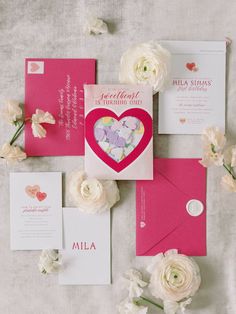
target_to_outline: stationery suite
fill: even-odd
[[[64,248],[61,252],[63,263],[63,267],[59,274],[59,284],[64,285],[105,285],[111,283],[110,248],[110,211],[100,214],[95,214],[91,215],[80,212],[78,208],[64,208],[63,211],[64,233]]]
[[[95,59],[26,59],[25,64],[25,116],[28,117],[32,116],[36,109],[40,109],[44,111],[49,111],[54,117],[56,121],[56,125],[45,124],[44,126],[48,133],[47,137],[42,139],[36,138],[32,135],[31,125],[27,122],[25,130],[25,150],[28,156],[59,156],[84,155],[84,97],[83,84],[95,84]]]
[[[159,115],[158,120],[159,134],[202,134],[203,129],[207,127],[216,125],[225,131],[225,78],[226,56],[226,41],[220,41],[162,41],[163,46],[169,50],[172,55],[172,70],[170,87],[163,92],[159,94]]]
[[[152,117],[152,92],[151,87],[147,86],[117,85],[85,85],[85,134],[86,138],[85,149],[85,170],[88,175],[101,179],[142,179],[149,180],[153,178],[153,174]]]
[[[136,185],[136,212],[137,216],[136,221],[136,255],[155,255],[173,248],[178,249],[179,253],[196,256],[206,256],[206,169],[200,165],[198,159],[154,159],[154,181],[138,181]]]
[[[10,210],[11,232],[11,250],[29,250],[52,249],[62,249],[62,173],[56,173],[42,172],[40,173],[10,173]]]
[[[38,109],[50,112],[56,120],[56,125],[44,124],[49,135],[42,139],[33,137],[30,123],[25,126],[25,150],[28,156],[44,156],[85,155],[85,171],[88,177],[117,180],[124,179],[139,180],[136,184],[136,255],[143,256],[154,255],[175,248],[182,254],[206,256],[206,169],[200,165],[198,159],[153,159],[153,122],[152,87],[142,85],[95,85],[95,59],[25,59],[25,108],[26,118],[31,116]],[[59,249],[62,256],[63,266],[59,273],[59,284],[64,285],[103,285],[111,283],[110,225],[110,211],[100,214],[90,215],[82,212],[77,208],[62,208],[62,173],[40,172],[42,173],[10,173],[10,184],[11,250],[24,250]],[[225,130],[225,60],[226,46],[225,42],[193,42],[165,41],[161,43],[171,52],[173,57],[170,88],[159,94],[159,134],[201,134],[205,127],[216,125]]]

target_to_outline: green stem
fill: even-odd
[[[164,310],[164,307],[158,304],[153,301],[146,298],[147,297],[140,296],[140,300],[141,299],[146,302],[151,304],[163,310]]]
[[[223,167],[228,171],[226,172],[230,172],[228,173],[234,178],[232,179],[236,180],[236,177],[234,173],[233,174],[233,169],[229,166],[224,163],[223,162]]]
[[[12,145],[20,135],[22,132],[24,128],[25,122],[22,122],[22,123],[16,131],[11,140],[10,141],[10,145]]]

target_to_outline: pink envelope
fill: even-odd
[[[192,256],[206,256],[206,169],[200,165],[198,159],[154,159],[154,181],[137,181],[136,186],[136,256],[153,256],[161,252],[165,252],[169,249],[177,249],[180,253]]]
[[[84,84],[95,84],[95,59],[34,59],[30,58],[25,60],[25,114],[27,118],[33,114],[37,108],[50,112],[54,117],[56,121],[56,125],[44,124],[43,125],[47,132],[47,137],[42,139],[36,138],[32,135],[31,124],[27,122],[25,130],[25,150],[28,156],[71,156],[84,155],[84,92],[83,88]]]

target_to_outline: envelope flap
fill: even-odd
[[[186,210],[186,205],[190,199],[199,199],[205,204],[205,194],[204,172],[201,171],[202,167],[198,167],[198,160],[194,159],[159,159],[155,161],[155,168],[154,181],[143,181],[137,183],[137,240],[137,255],[144,255],[160,242],[166,239],[182,225],[198,218],[194,218],[189,215]]]

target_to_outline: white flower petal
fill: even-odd
[[[181,301],[192,296],[196,293],[199,288],[201,281],[200,271],[198,266],[194,260],[182,254],[178,254],[167,254],[161,259],[157,260],[155,265],[153,266],[151,275],[149,288],[152,294],[157,298],[167,301],[165,300],[177,302]]]
[[[23,113],[19,102],[15,100],[7,100],[5,105],[4,109],[1,110],[1,115],[5,120],[7,122],[10,124],[12,124],[22,118],[22,115]]]
[[[154,94],[160,91],[163,91],[169,82],[170,64],[171,56],[169,52],[159,44],[153,41],[133,46],[126,51],[121,58],[120,64],[120,68],[119,79],[121,83],[130,84],[141,84],[148,85],[152,86],[153,94]]]
[[[19,162],[27,158],[27,156],[25,152],[21,150],[21,148],[16,145],[11,145],[8,143],[4,143],[0,150],[0,157],[5,159],[9,164],[13,164],[17,162]]]
[[[222,177],[221,182],[222,186],[228,191],[230,192],[234,192],[235,194],[236,190],[236,180],[234,180],[232,176],[229,174],[227,174]]]
[[[147,314],[148,308],[149,307],[142,306],[138,306],[133,303],[130,299],[127,298],[120,303],[118,307],[118,313],[121,314]]]
[[[108,33],[108,27],[106,23],[103,20],[92,16],[93,17],[89,17],[86,23],[84,30],[85,33],[91,35],[96,35]]]
[[[40,124],[36,123],[33,123],[31,124],[33,136],[39,138],[45,138],[47,133],[44,127]]]
[[[76,172],[70,177],[69,184],[69,191],[72,198],[78,208],[82,211],[89,213],[101,213],[109,209],[120,199],[119,194],[119,190],[115,181],[100,181],[94,178],[87,178],[84,172]]]

